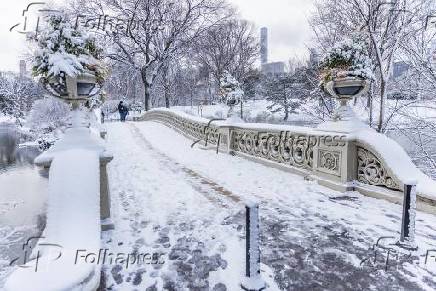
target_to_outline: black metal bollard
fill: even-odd
[[[242,289],[249,291],[258,291],[266,289],[266,284],[262,279],[260,273],[260,265],[259,230],[259,207],[257,203],[250,203],[245,206],[246,210],[246,256],[245,273],[245,277],[242,281],[241,285]]]
[[[403,208],[402,221],[401,232],[400,243],[414,244],[415,236],[415,228],[416,206],[416,183],[410,183],[404,185],[404,191]]]

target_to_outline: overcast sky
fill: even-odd
[[[307,56],[307,50],[306,46],[310,41],[311,33],[308,23],[308,18],[313,5],[312,0],[228,0],[238,8],[242,17],[254,23],[258,30],[265,25],[269,30],[269,61],[286,61],[290,58],[296,56]],[[18,71],[18,65],[19,61],[27,51],[24,36],[15,31],[11,32],[9,30],[13,25],[24,22],[21,14],[30,2],[45,2],[38,0],[12,0],[2,4],[0,15],[0,71]],[[56,0],[60,2],[63,0]]]
[[[256,25],[259,34],[260,27],[268,27],[269,61],[287,61],[290,57],[301,56],[308,57],[307,45],[310,45],[311,35],[311,31],[308,23],[308,19],[313,8],[313,0],[228,0],[238,8],[242,17],[252,22]]]

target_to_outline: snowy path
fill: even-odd
[[[103,238],[106,247],[113,253],[139,253],[156,252],[163,253],[164,264],[121,266],[105,264],[105,288],[112,290],[238,290],[239,277],[243,272],[244,201],[248,199],[261,201],[262,256],[264,276],[270,285],[270,290],[295,290],[400,289],[415,290],[436,288],[436,262],[423,263],[424,258],[420,257],[420,266],[407,262],[395,265],[391,264],[386,272],[381,261],[375,264],[365,262],[361,267],[360,262],[374,253],[369,250],[380,236],[397,236],[401,221],[401,207],[354,193],[346,195],[330,190],[297,176],[236,157],[190,147],[192,142],[163,125],[151,122],[108,124],[108,146],[115,156],[109,167],[113,217],[116,229]],[[436,217],[418,212],[417,232],[421,255],[428,249],[436,249]]]

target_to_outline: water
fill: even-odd
[[[34,147],[18,147],[19,140],[19,136],[14,125],[0,124],[0,290],[2,283],[8,272],[8,262],[12,259],[20,255],[23,242],[32,236],[39,235],[44,227],[45,215],[45,204],[47,196],[48,181],[46,173],[42,171],[33,165],[33,160],[40,153],[38,149]]]

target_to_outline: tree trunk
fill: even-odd
[[[242,120],[243,118],[243,103],[241,99],[240,104],[240,114]]]
[[[373,102],[374,90],[374,86],[372,82],[371,81],[370,88],[370,89],[368,93],[367,103],[367,107],[369,111],[369,126],[372,127],[373,121]]]
[[[165,106],[166,108],[170,108],[170,95],[169,93],[170,87],[168,79],[168,75],[169,67],[167,62],[163,67],[163,76],[164,92]]]
[[[286,90],[286,84],[283,84],[283,93],[284,101],[283,99],[284,103],[284,110],[285,114],[284,121],[287,121],[288,120],[289,112],[288,98]]]
[[[284,121],[287,121],[289,116],[289,114],[288,109],[285,109],[285,112]]]
[[[380,105],[379,120],[378,124],[377,131],[381,133],[383,130],[384,117],[385,113],[386,93],[386,81],[384,77],[382,75],[381,79],[380,88]]]
[[[165,96],[165,106],[166,108],[170,108],[170,102],[169,95],[167,91],[166,89],[164,94]]]
[[[150,90],[150,85],[146,82],[144,82],[144,103],[145,111],[148,111],[149,109]]]
[[[141,71],[141,77],[143,82],[144,88],[144,106],[146,112],[147,110],[148,112],[149,108],[150,91],[151,85],[147,79],[146,68],[142,68]]]

